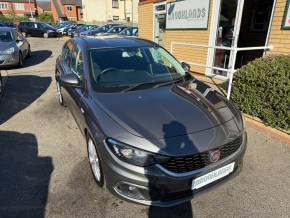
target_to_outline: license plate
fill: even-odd
[[[192,185],[192,190],[195,190],[207,185],[228,175],[234,170],[235,163],[231,163],[231,164],[225,166],[209,173],[200,177],[197,178],[193,180]]]

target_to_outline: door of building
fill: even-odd
[[[213,69],[207,69],[207,75],[215,76],[226,79],[229,78],[230,73],[230,69],[240,67],[244,64],[246,64],[245,57],[248,60],[253,59],[262,55],[264,50],[251,52],[253,51],[248,52],[246,57],[245,52],[238,52],[237,48],[240,47],[248,48],[260,46],[266,46],[269,32],[269,28],[272,17],[275,0],[218,0],[214,2],[212,25],[212,29],[209,44],[211,48],[209,50],[207,65],[213,67]],[[267,7],[265,7],[265,2],[267,2]]]

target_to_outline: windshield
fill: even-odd
[[[121,91],[140,84],[150,84],[177,80],[185,76],[186,73],[178,61],[165,50],[159,47],[145,47],[139,48],[131,47],[129,48],[97,49],[90,50],[90,54],[91,69],[93,80],[93,84],[97,91],[104,92],[112,92]]]
[[[10,31],[0,31],[0,42],[9,42],[13,41],[12,35]]]

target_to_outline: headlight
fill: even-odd
[[[155,154],[139,149],[136,148],[117,141],[113,139],[107,139],[107,143],[110,149],[113,153],[116,156],[121,160],[134,165],[141,166],[148,166],[166,161],[170,158],[168,157]]]
[[[2,51],[0,51],[0,54],[13,54],[15,52],[15,48],[13,47],[10,48]]]

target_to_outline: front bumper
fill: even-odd
[[[241,171],[243,164],[243,156],[244,156],[247,144],[246,134],[243,142],[239,149],[234,153],[228,157],[206,167],[190,172],[179,174],[168,171],[159,165],[143,168],[131,165],[119,160],[119,159],[114,156],[106,145],[102,148],[104,149],[102,153],[104,158],[103,162],[103,169],[106,181],[107,187],[111,192],[119,197],[136,203],[155,206],[164,207],[172,206],[189,201],[193,198],[230,179],[234,178]],[[235,162],[235,167],[233,172],[227,176],[197,190],[192,191],[191,188],[193,179],[197,178],[206,174],[229,164]],[[129,194],[125,194],[124,189],[133,190],[140,193],[135,195],[129,192]]]
[[[48,32],[48,36],[51,37],[60,37],[62,34],[59,32]]]
[[[0,67],[13,66],[18,64],[19,60],[19,55],[16,53],[12,53],[14,54],[4,55],[0,54]]]

